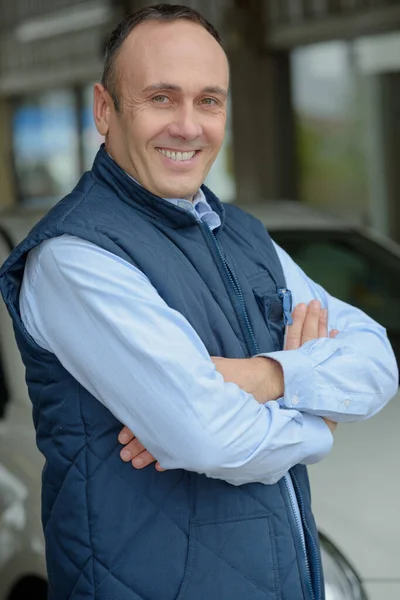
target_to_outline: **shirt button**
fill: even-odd
[[[350,404],[350,400],[348,399],[347,398],[344,402],[345,406],[347,406],[347,408]]]
[[[293,396],[292,400],[292,404],[296,406],[299,402],[299,400],[298,396],[294,395],[296,396]]]

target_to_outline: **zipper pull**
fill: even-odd
[[[283,311],[284,325],[292,325],[293,321],[291,313],[292,311],[292,295],[291,291],[285,288],[278,288],[278,295],[282,302]]]

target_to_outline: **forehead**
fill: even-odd
[[[168,81],[182,87],[186,84],[196,84],[200,87],[212,85],[218,85],[227,89],[229,76],[228,63],[225,53],[218,42],[201,25],[185,20],[169,22],[150,21],[141,24],[134,29],[122,46],[118,61],[119,74],[123,84],[146,86],[158,81]]]

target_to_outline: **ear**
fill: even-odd
[[[94,87],[94,91],[93,114],[96,127],[101,136],[106,136],[109,130],[110,118],[113,110],[115,110],[113,102],[107,90],[100,84],[96,83]]]

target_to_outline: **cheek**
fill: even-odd
[[[116,119],[112,125],[109,129],[108,136],[108,140],[112,150],[118,149],[118,151],[126,151],[127,147],[129,144],[129,139],[127,135],[127,131],[121,119]]]
[[[136,142],[140,141],[145,143],[150,142],[162,133],[168,125],[168,120],[166,114],[162,114],[162,111],[142,110],[132,116],[130,127],[131,133],[135,138]]]
[[[117,116],[113,124],[112,130],[114,131],[114,135],[119,137],[121,140],[128,137],[129,131],[132,125],[132,120],[128,114],[124,111]]]
[[[222,116],[221,117],[215,118],[213,122],[209,124],[208,129],[208,136],[209,140],[214,148],[219,148],[222,144],[225,134],[226,118]]]

